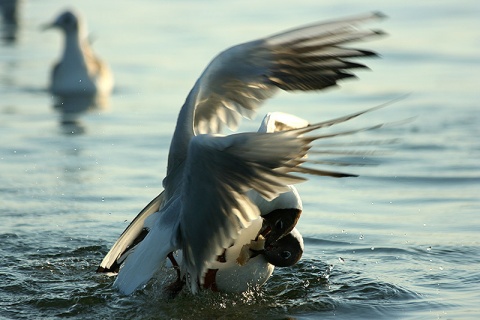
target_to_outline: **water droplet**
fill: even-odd
[[[373,247],[371,247],[372,252],[374,250],[376,249]]]
[[[328,266],[325,270],[321,276],[321,278],[326,279],[324,280],[328,280],[330,276],[331,272],[332,271],[334,266],[332,264]]]

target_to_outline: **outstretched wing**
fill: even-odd
[[[383,17],[379,12],[365,15],[312,24],[262,39],[234,46],[221,53],[211,62],[197,82],[193,91],[196,95],[193,104],[195,111],[194,124],[195,133],[219,133],[224,124],[234,130],[242,117],[251,118],[260,104],[274,94],[278,89],[289,90],[319,90],[336,85],[339,80],[353,77],[353,69],[366,68],[365,65],[352,61],[352,59],[377,55],[373,52],[344,47],[347,43],[363,40],[382,33],[378,31],[358,29],[360,24]]]
[[[164,181],[164,187],[169,198],[181,183],[184,163],[190,140],[194,135],[209,133],[219,133],[224,125],[232,129],[236,128],[242,117],[251,118],[262,103],[280,89],[287,90],[319,90],[336,85],[339,80],[354,77],[352,70],[359,68],[367,68],[362,64],[352,61],[357,58],[376,56],[375,52],[345,47],[347,43],[368,39],[383,33],[378,31],[360,29],[358,25],[384,17],[377,13],[312,24],[258,40],[249,42],[232,47],[221,53],[211,61],[193,87],[180,111],[169,152],[167,175]]]
[[[145,227],[145,220],[154,213],[160,210],[164,203],[164,193],[162,192],[155,198],[140,212],[123,232],[104,258],[98,267],[97,272],[102,273],[111,273],[109,272],[117,273],[121,265],[137,244],[141,242],[149,232],[149,228]]]

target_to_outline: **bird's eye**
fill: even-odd
[[[286,260],[290,258],[291,256],[291,252],[287,251],[284,251],[280,254],[282,258]]]

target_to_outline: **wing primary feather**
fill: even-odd
[[[273,96],[279,90],[320,90],[336,85],[342,80],[357,77],[351,72],[358,69],[368,69],[366,65],[350,60],[367,57],[377,57],[376,53],[370,50],[351,48],[344,46],[352,42],[365,40],[384,35],[383,31],[363,29],[358,26],[364,23],[376,20],[384,16],[377,13],[370,13],[364,15],[312,24],[253,41],[234,46],[224,51],[214,58],[204,71],[192,90],[194,97],[184,106],[194,113],[195,134],[219,133],[224,125],[232,129],[236,129],[238,122],[235,118],[225,117],[220,109],[229,108],[237,112],[243,117],[252,118],[257,110],[265,100]]]
[[[163,191],[156,197],[137,215],[123,232],[106,255],[95,272],[102,273],[117,272],[124,259],[137,244],[142,241],[146,234],[145,233],[144,222],[149,216],[159,210],[163,205],[165,200],[164,197],[164,193]]]

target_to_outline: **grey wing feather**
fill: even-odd
[[[230,129],[235,129],[242,117],[251,118],[262,103],[275,94],[278,89],[289,90],[319,90],[336,85],[339,80],[354,77],[352,70],[367,67],[349,59],[376,56],[375,52],[344,47],[348,43],[367,39],[383,33],[378,31],[359,29],[357,25],[383,17],[377,13],[366,15],[309,25],[265,38],[235,46],[222,52],[209,64],[196,84],[195,114],[194,123],[196,133],[219,133],[225,123]]]

